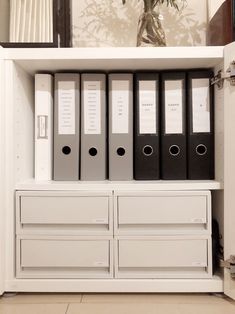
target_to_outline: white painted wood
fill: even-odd
[[[219,293],[223,292],[223,282],[222,278],[218,276],[215,276],[211,279],[143,279],[139,280],[133,279],[89,279],[90,280],[82,279],[52,279],[48,280],[46,279],[42,280],[38,279],[16,279],[6,282],[6,291],[12,292],[16,291],[23,292],[70,292],[105,293],[148,293],[173,293],[171,292],[180,293],[202,293],[215,292]]]
[[[150,70],[154,69],[163,70],[167,69],[207,68],[213,67],[221,61],[223,57],[223,47],[163,47],[153,48],[147,47],[109,48],[76,48],[70,49],[62,48],[56,49],[54,48],[50,49],[46,48],[32,49],[28,48],[24,49],[6,49],[6,59],[13,60],[29,73],[33,74],[38,71],[79,70],[132,70]]]
[[[62,234],[70,233],[74,234],[89,235],[94,234],[98,235],[113,234],[113,219],[112,200],[109,193],[96,193],[96,195],[89,193],[69,192],[65,193],[55,192],[47,193],[33,192],[16,192],[16,218],[17,234],[33,234],[37,233],[42,234]]]
[[[15,183],[20,180],[25,180],[33,177],[33,124],[33,102],[34,96],[33,85],[33,77],[24,71],[11,60],[5,60],[5,80],[6,84],[5,89],[5,108],[6,112],[5,119],[5,149],[6,157],[5,168],[6,174],[5,187],[6,207],[7,209],[5,223],[6,234],[5,243],[7,243],[6,247],[5,266],[5,280],[14,280],[15,276],[15,198]]]
[[[205,67],[216,66],[223,61],[223,47],[200,48],[190,47],[188,48],[174,48],[142,50],[131,50],[122,49],[108,50],[96,49],[92,50],[68,49],[24,49],[12,50],[6,49],[7,54],[5,79],[6,83],[6,140],[6,163],[5,170],[7,174],[6,181],[6,218],[4,222],[6,229],[6,248],[5,291],[66,292],[158,292],[223,292],[223,279],[216,277],[209,279],[142,279],[138,280],[118,279],[107,280],[77,279],[16,279],[15,274],[15,221],[14,194],[15,188],[20,190],[39,191],[43,193],[49,191],[59,191],[59,193],[74,191],[80,191],[88,193],[122,191],[139,193],[143,191],[171,191],[214,190],[216,195],[222,193],[223,185],[222,177],[223,173],[222,162],[217,163],[216,170],[216,181],[206,181],[134,182],[55,182],[34,182],[33,176],[33,78],[29,75],[41,70],[49,69],[50,71],[58,69],[82,69],[86,67],[103,70],[114,69],[128,69],[132,70],[140,68],[146,69],[177,68]],[[216,125],[216,136],[217,148],[223,141],[223,133],[217,143],[218,134],[222,131],[218,129]],[[11,61],[14,55],[15,61]],[[221,155],[223,160],[223,149]],[[62,238],[66,236],[61,234]]]
[[[118,237],[115,243],[115,276],[118,278],[205,278],[212,277],[211,266],[211,260],[208,259],[208,254],[211,249],[211,242],[210,237],[205,238],[193,236],[160,236],[156,237]]]
[[[104,278],[112,276],[112,240],[107,238],[77,237],[55,237],[19,236],[17,239],[17,254],[16,258],[17,264],[17,270],[16,277],[19,278]]]
[[[158,192],[116,193],[115,202],[114,224],[115,230],[115,234],[119,235],[124,234],[128,235],[132,234],[136,235],[159,234],[211,234],[211,196],[209,191],[205,192],[180,192],[177,191],[173,192]]]
[[[229,81],[225,81],[224,90],[224,104],[225,102],[224,111],[224,258],[226,259],[230,258],[230,255],[235,255],[235,189],[234,191],[235,183],[235,162],[234,164],[235,157],[234,122],[235,112],[235,87],[230,85]],[[228,270],[225,269],[224,276],[224,285],[225,293],[232,298],[235,299],[235,277],[233,280],[231,277]],[[227,70],[234,59],[235,51],[235,44],[233,43],[225,47],[224,54],[224,69]]]
[[[219,181],[209,180],[182,180],[176,181],[172,180],[146,181],[108,181],[110,180],[102,181],[96,181],[98,182],[90,181],[85,182],[83,181],[70,182],[54,181],[49,181],[45,182],[41,181],[35,181],[34,179],[30,179],[26,181],[20,181],[15,184],[15,189],[17,190],[48,191],[46,190],[55,191],[114,191],[129,191],[127,192],[136,191],[166,191],[209,190],[219,190],[223,188],[223,185]]]
[[[1,149],[0,160],[0,295],[4,294],[5,268],[5,152],[5,103],[4,99],[5,95],[4,91],[5,83],[4,76],[5,72],[4,65],[4,59],[3,61],[4,55],[3,50],[0,46],[0,145]]]

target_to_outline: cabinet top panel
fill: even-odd
[[[167,47],[147,48],[143,47],[119,48],[115,47],[109,48],[36,48],[22,48],[4,49],[4,55],[6,60],[13,60],[29,73],[34,73],[40,71],[56,71],[71,70],[75,71],[86,70],[148,70],[158,70],[196,68],[211,68],[217,65],[223,58],[223,53],[224,47]]]
[[[59,181],[36,181],[33,179],[25,182],[19,183],[16,186],[16,190],[36,190],[67,191],[113,191],[111,190],[120,191],[176,191],[199,190],[218,190],[224,188],[220,182],[211,180],[195,181],[191,180],[179,181],[118,181],[86,181],[67,182]]]

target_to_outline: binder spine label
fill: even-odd
[[[58,133],[60,134],[67,135],[71,135],[75,134],[75,82],[73,81],[59,81],[58,84]]]
[[[139,133],[142,134],[156,134],[157,130],[156,125],[156,117],[157,119],[156,112],[156,81],[152,80],[147,80],[141,81],[140,79],[139,84]]]
[[[48,117],[49,116],[41,115],[37,117],[38,122],[37,126],[38,124],[38,133],[37,138],[40,139],[47,139],[48,137]]]
[[[207,78],[203,79],[192,79],[192,100],[193,122],[193,133],[209,133],[210,131],[210,91],[209,93],[210,80]]]
[[[165,134],[182,134],[183,132],[183,94],[182,87],[183,89],[183,84],[182,80],[166,80],[165,83]]]
[[[83,85],[84,91],[84,134],[101,134],[101,82],[99,81],[84,81],[84,87]]]
[[[128,80],[113,80],[112,83],[112,133],[115,134],[127,134],[129,129],[129,121],[128,117],[129,115],[129,91],[130,85]]]

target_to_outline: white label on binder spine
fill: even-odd
[[[210,97],[209,92],[210,80],[207,78],[203,79],[192,79],[192,100],[193,122],[193,133],[205,133],[210,132]]]
[[[70,135],[75,134],[75,82],[73,81],[59,81],[58,84],[58,132],[59,134]]]
[[[156,134],[157,131],[156,128],[156,81],[152,80],[153,81],[147,80],[149,81],[139,81],[139,133],[142,134]]]
[[[182,91],[183,85],[183,81],[181,80],[168,80],[166,81],[165,82],[165,133],[168,134],[182,134],[183,132],[183,95]]]
[[[129,125],[128,121],[129,111],[129,81],[127,80],[113,80],[112,83],[112,133],[117,134],[126,134],[128,133]]]
[[[84,133],[87,134],[101,134],[101,82],[99,81],[84,81],[84,87],[83,85],[84,91]]]

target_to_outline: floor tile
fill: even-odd
[[[191,305],[187,304],[179,304],[180,314],[199,314],[197,313],[204,314],[235,314],[235,307],[228,302],[224,304],[195,304]]]
[[[0,314],[65,314],[67,310],[68,306],[68,304],[0,304]]]
[[[39,304],[45,304],[66,303],[77,303],[81,302],[82,295],[80,294],[46,294],[36,293],[32,294],[28,293],[20,293],[22,294],[17,294],[14,296],[9,296],[8,298],[7,294],[1,298],[0,299],[0,304],[30,304],[36,303]]]
[[[151,304],[147,303],[137,304],[126,304],[108,303],[110,304],[105,303],[101,304],[93,303],[94,304],[88,303],[82,303],[78,304],[70,304],[68,310],[66,314],[131,314],[129,313],[140,314],[146,313],[149,314],[181,314],[179,309],[179,305],[175,304],[155,304],[151,303]]]
[[[82,303],[147,303],[152,302],[150,303],[169,304],[190,304],[194,303],[207,304],[211,304],[215,303],[218,304],[227,302],[225,298],[221,295],[197,294],[84,294],[82,298]]]

